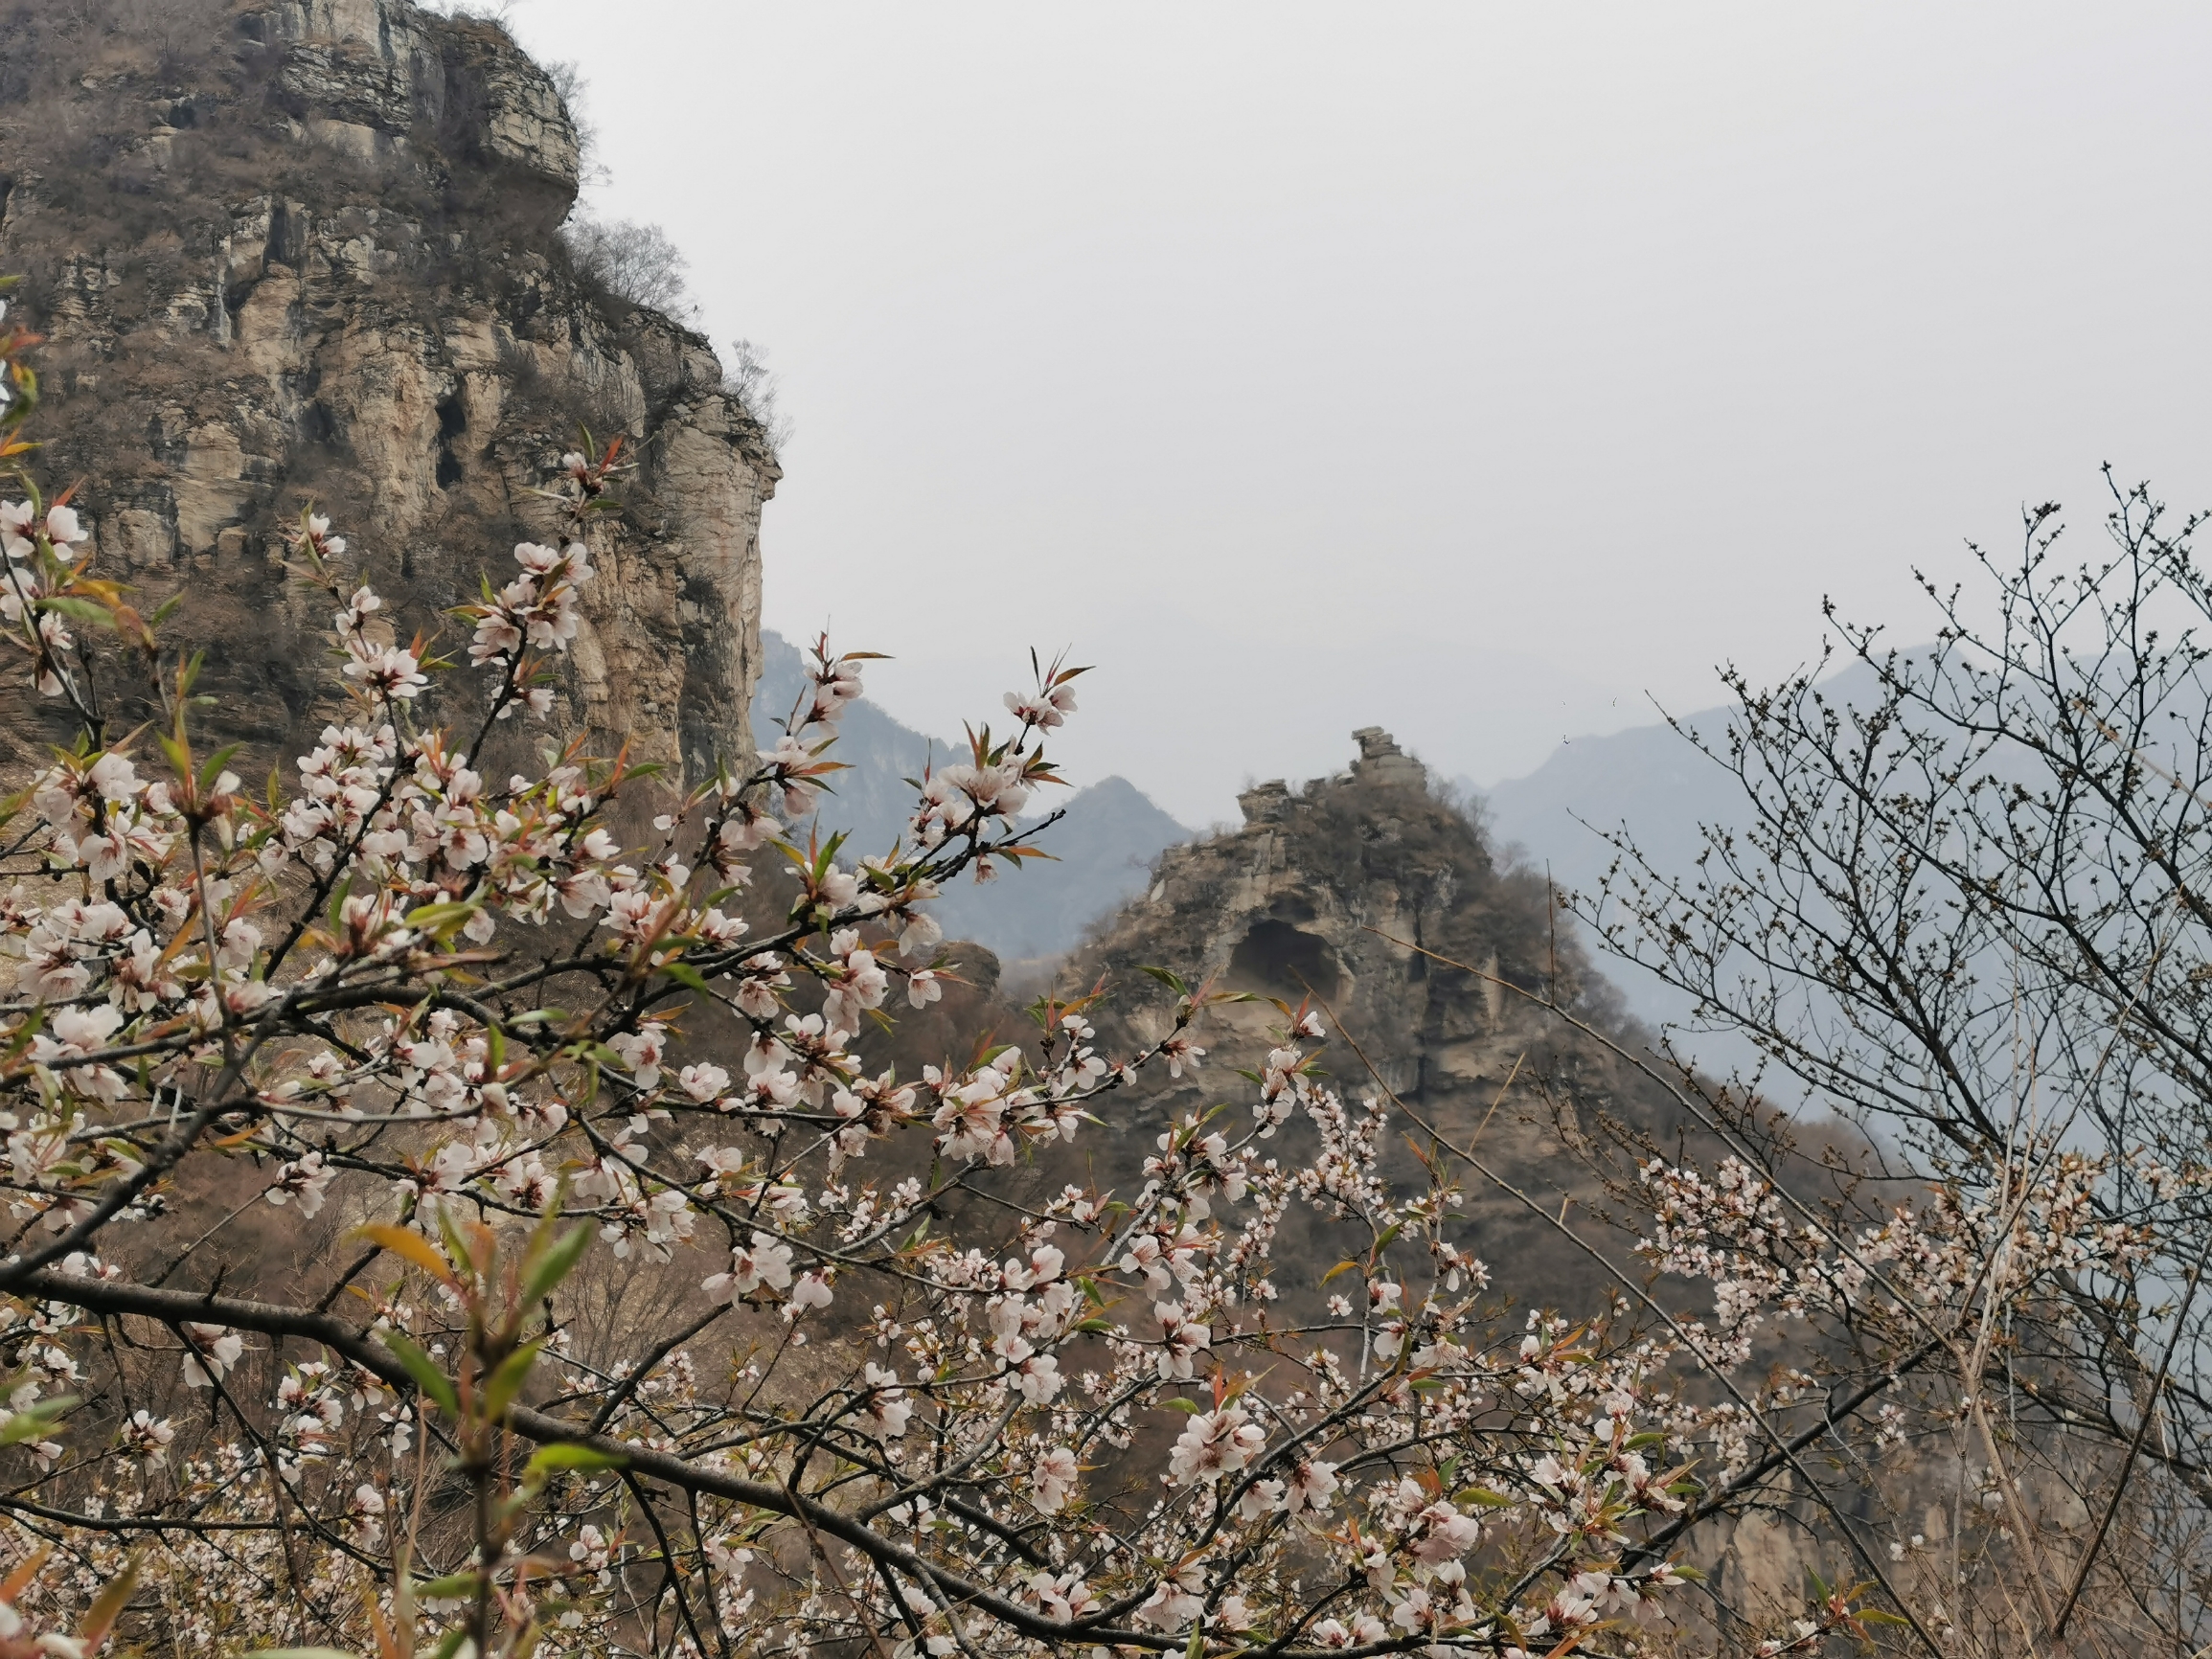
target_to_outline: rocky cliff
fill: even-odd
[[[577,197],[578,136],[556,82],[491,24],[426,13],[399,0],[0,0],[0,270],[25,275],[15,300],[49,335],[39,470],[54,489],[80,476],[103,571],[138,588],[142,606],[190,588],[177,626],[211,650],[207,679],[222,731],[260,749],[297,739],[324,717],[326,604],[287,584],[268,551],[309,499],[336,519],[397,610],[397,629],[466,638],[441,612],[474,596],[480,569],[504,580],[513,542],[553,534],[540,489],[582,426],[632,441],[620,515],[601,535],[586,626],[574,648],[557,722],[601,748],[700,771],[749,745],[747,696],[757,671],[761,512],[780,475],[770,443],[697,334],[599,287],[569,258],[556,231]],[[19,758],[65,731],[19,699],[0,711],[0,740]]]

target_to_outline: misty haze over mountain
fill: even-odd
[[[661,225],[689,257],[705,331],[764,344],[793,432],[768,524],[763,621],[795,639],[826,625],[843,646],[897,650],[870,686],[917,728],[953,735],[1017,685],[1031,646],[1097,665],[1060,754],[1083,777],[1125,776],[1187,825],[1230,818],[1242,776],[1308,778],[1336,769],[1349,730],[1379,723],[1441,771],[1489,784],[1532,772],[1565,739],[1718,700],[1717,662],[1772,680],[1817,651],[1824,595],[1853,616],[1926,631],[1909,567],[1960,573],[1962,537],[2009,542],[2023,497],[2100,512],[2102,459],[2195,505],[2212,418],[2191,374],[2212,336],[2201,291],[2212,225],[2188,209],[2212,114],[2201,89],[2212,20],[2204,6],[1779,7],[1702,0],[1661,8],[1197,7],[734,8],[709,0],[656,0],[614,30],[588,0],[528,0],[513,16],[542,57],[582,59],[608,181],[587,193],[595,213]],[[742,167],[707,189],[698,161],[730,147],[732,85],[741,85]]]

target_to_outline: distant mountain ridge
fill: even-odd
[[[1657,723],[1564,741],[1534,772],[1483,788],[1462,777],[1447,786],[1455,796],[1479,803],[1485,840],[1496,853],[1564,892],[1596,893],[1615,856],[1601,833],[1626,826],[1656,869],[1688,875],[1704,844],[1700,825],[1739,829],[1745,807],[1739,784],[1676,729]],[[947,936],[982,943],[1009,963],[1061,956],[1083,946],[1098,926],[1148,891],[1150,874],[1163,851],[1195,840],[1195,833],[1117,775],[1040,806],[1032,823],[1057,807],[1064,816],[1039,842],[1056,859],[999,875],[989,887],[959,883],[935,905]],[[966,745],[919,733],[864,697],[847,711],[834,755],[850,768],[834,775],[821,823],[852,831],[855,857],[885,849],[905,832],[913,797],[904,780],[966,756]],[[757,740],[769,747],[806,683],[800,650],[772,631],[763,630],[763,670],[752,704]],[[1687,1022],[1693,1011],[1689,999],[1632,966],[1596,953],[1595,966],[1618,989],[1628,1012],[1653,1026]],[[1709,1065],[1746,1064],[1755,1057],[1743,1037],[1726,1033],[1698,1035],[1686,1045]],[[1681,725],[1716,747],[1723,747],[1733,707],[1717,706],[1681,717]],[[1874,694],[1872,672],[1855,664],[1823,684],[1841,702],[1864,702]]]
[[[1750,810],[1740,784],[1684,735],[1691,733],[1723,754],[1729,726],[1740,711],[1724,704],[1679,717],[1680,731],[1664,722],[1563,742],[1540,767],[1485,789],[1456,779],[1461,792],[1482,801],[1493,845],[1501,855],[1516,856],[1562,890],[1595,895],[1616,856],[1604,835],[1625,828],[1654,870],[1690,877],[1706,844],[1701,826],[1741,831]],[[1692,1000],[1635,966],[1598,952],[1598,967],[1613,983],[1632,1013],[1654,1027],[1690,1019]],[[1838,705],[1869,706],[1879,694],[1874,672],[1855,662],[1818,684],[1822,693]],[[1747,1041],[1733,1032],[1701,1034],[1684,1045],[1708,1065],[1748,1064],[1755,1057]]]
[[[1146,890],[1152,862],[1164,849],[1191,839],[1192,832],[1118,775],[1039,805],[1032,823],[1057,809],[1064,815],[1038,843],[1054,857],[1001,874],[984,889],[963,881],[933,906],[948,937],[976,941],[1010,962],[1060,955],[1080,943],[1090,924]],[[923,768],[967,758],[967,747],[914,731],[864,697],[847,709],[833,757],[849,767],[829,780],[834,797],[822,808],[821,823],[852,831],[854,856],[885,850],[905,831],[914,798],[904,780],[921,776]],[[769,747],[803,691],[804,668],[799,648],[772,632],[763,630],[763,670],[752,702],[756,740]]]

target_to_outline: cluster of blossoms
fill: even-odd
[[[11,503],[0,501],[0,619],[9,625],[34,663],[34,681],[41,695],[59,696],[66,687],[60,658],[76,647],[67,609],[47,602],[66,594],[71,567],[90,534],[74,509],[62,501],[41,510],[35,499]]]
[[[2099,1198],[2112,1187],[2112,1167],[2046,1138],[2027,1137],[2017,1164],[1970,1188],[1939,1187],[1927,1204],[1897,1204],[1883,1220],[1843,1232],[1787,1197],[1775,1181],[1730,1154],[1710,1174],[1653,1158],[1637,1171],[1653,1228],[1638,1250],[1663,1273],[1706,1282],[1712,1288],[1713,1315],[1688,1323],[1690,1336],[1707,1356],[1735,1367],[1751,1358],[1761,1329],[1772,1320],[1802,1321],[1814,1313],[1888,1321],[1902,1332],[1955,1325],[1977,1306],[2021,1302],[2091,1273],[2124,1275],[2149,1260],[2155,1240],[2143,1223],[2112,1218]]]

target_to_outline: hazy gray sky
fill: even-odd
[[[1999,5],[742,5],[715,0],[520,0],[512,21],[535,52],[581,61],[611,181],[594,195],[602,216],[659,221],[687,252],[709,332],[764,344],[796,431],[764,532],[769,625],[900,652],[869,684],[895,715],[941,733],[998,709],[1032,644],[1099,665],[1063,751],[1079,781],[1121,771],[1188,822],[1227,816],[1243,779],[1338,769],[1355,724],[1384,723],[1444,770],[1490,780],[1532,768],[1561,738],[1713,703],[1718,661],[1775,675],[1817,651],[1824,593],[1916,640],[1930,631],[1907,570],[1960,571],[1963,537],[2012,544],[2022,501],[2060,498],[2093,537],[2104,459],[2184,507],[2212,501],[2205,392],[2212,8]]]

